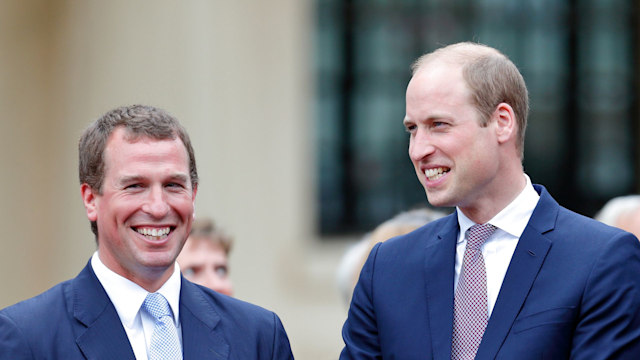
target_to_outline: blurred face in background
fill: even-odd
[[[183,274],[188,280],[211,289],[220,293],[231,296],[233,295],[233,286],[229,277],[228,262],[228,257],[222,245],[206,238],[190,237],[187,241],[177,259]]]

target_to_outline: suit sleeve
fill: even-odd
[[[572,347],[571,359],[579,360],[584,359],[640,359],[640,244],[636,238],[628,233],[621,233],[612,241],[608,241],[591,271],[585,290],[582,302],[582,311],[575,330]]]
[[[2,312],[0,312],[0,360],[21,360],[34,359],[29,348],[28,344],[22,331],[15,323],[12,319]]]
[[[362,269],[359,279],[354,291],[347,319],[343,327],[342,334],[345,345],[340,355],[340,360],[361,359],[382,359],[379,341],[376,317],[373,302],[373,281],[372,281],[375,265],[375,260],[380,246],[379,242],[372,250]]]
[[[272,359],[277,360],[281,360],[288,359],[293,360],[294,358],[290,347],[290,343],[288,337],[281,321],[277,315],[273,312],[274,322],[274,331],[273,350],[273,354]]]

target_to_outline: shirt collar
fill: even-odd
[[[520,237],[527,225],[540,197],[534,188],[528,175],[524,174],[526,180],[526,184],[524,188],[514,200],[491,219],[489,223],[517,238]],[[461,234],[465,234],[468,229],[475,224],[472,220],[465,216],[461,210],[457,208],[457,216]],[[464,240],[464,236],[459,236],[458,243]]]
[[[149,292],[144,289],[135,283],[114,272],[103,264],[98,255],[98,251],[96,251],[91,258],[91,265],[98,279],[107,293],[117,312],[123,324],[128,327],[132,327],[141,307],[141,306]],[[174,321],[177,327],[179,316],[179,303],[181,283],[180,270],[179,265],[175,262],[173,273],[157,292],[163,295],[167,300],[173,313]]]

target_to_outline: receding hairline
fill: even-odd
[[[414,75],[422,69],[434,63],[441,63],[460,66],[461,67],[482,57],[499,57],[509,59],[497,49],[482,44],[469,42],[463,42],[446,46],[421,56],[411,66],[412,75]]]

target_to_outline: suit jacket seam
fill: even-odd
[[[277,338],[277,330],[278,332],[277,325],[276,314],[272,312],[273,330],[273,336],[271,350],[271,359],[274,359],[276,346]]]
[[[375,251],[373,254],[371,269],[370,284],[369,286],[371,290],[370,291],[370,298],[372,310],[373,310],[375,314],[374,295],[374,275],[376,267],[377,257],[379,253],[382,243],[378,243],[374,249]],[[377,316],[373,318],[377,319],[376,320],[376,329],[378,326]],[[378,335],[379,333],[379,328],[378,330]]]
[[[604,241],[599,250],[598,251],[599,255],[595,259],[592,264],[588,276],[586,277],[585,284],[582,295],[581,303],[582,303],[587,292],[590,291],[590,287],[592,286],[592,279],[594,275],[598,269],[598,264],[602,262],[602,257],[605,253],[605,251],[601,251],[609,245],[611,245]],[[615,242],[615,241],[619,236],[615,236],[611,238],[611,243]]]
[[[21,327],[17,326],[17,325],[13,318],[8,315],[9,314],[4,314],[0,313],[0,316],[6,318],[14,328],[18,331],[20,336],[27,347],[28,348],[31,359],[35,359],[35,355],[34,355],[32,347],[29,341],[28,342],[28,337],[25,336],[24,332]]]

